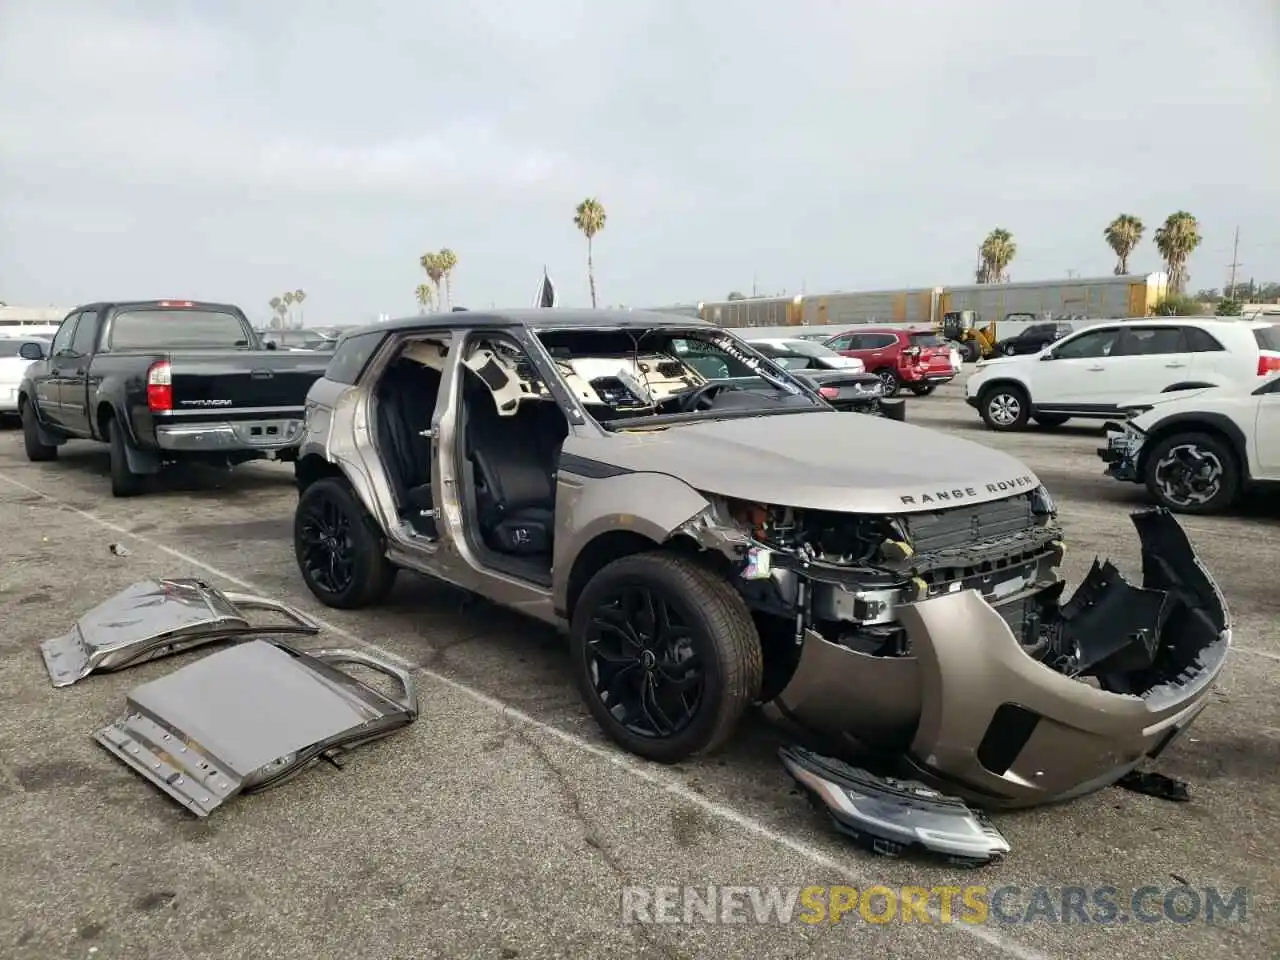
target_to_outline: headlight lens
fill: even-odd
[[[1034,514],[1040,516],[1052,516],[1056,514],[1056,504],[1045,486],[1041,485],[1034,492],[1032,496],[1032,509]]]

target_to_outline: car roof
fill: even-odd
[[[545,330],[600,329],[646,329],[656,327],[669,327],[719,329],[715,324],[696,318],[675,314],[641,310],[601,309],[522,308],[506,310],[500,309],[478,311],[466,310],[447,313],[405,316],[344,331],[344,336],[350,337],[374,331],[401,332],[442,330],[500,326]]]

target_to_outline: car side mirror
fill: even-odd
[[[1043,362],[1044,361],[1048,361],[1056,359],[1056,354],[1052,351],[1047,351],[1041,355],[1039,359]]]
[[[43,348],[39,343],[29,342],[21,344],[19,354],[22,359],[33,361],[37,361],[45,359],[45,353]]]

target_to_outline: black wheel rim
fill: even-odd
[[[706,680],[704,666],[693,644],[693,630],[659,591],[642,586],[623,587],[603,599],[592,612],[586,631],[586,664],[595,696],[617,723],[634,735],[650,739],[667,739],[677,735],[692,723],[705,696]]]
[[[1222,487],[1225,471],[1223,464],[1214,451],[1201,448],[1194,444],[1186,443],[1173,446],[1159,459],[1154,468],[1155,484],[1166,501],[1180,507],[1203,506],[1217,497]]]
[[[341,506],[328,497],[313,498],[303,508],[299,534],[302,550],[301,562],[310,580],[326,593],[337,594],[348,588],[354,580],[355,556],[355,545],[351,535],[351,520]]]

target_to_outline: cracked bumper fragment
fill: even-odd
[[[815,804],[829,813],[838,830],[880,854],[893,857],[914,849],[922,849],[958,864],[977,867],[1002,859],[1011,849],[1006,839],[990,824],[961,801],[914,782],[879,777],[867,771],[801,748],[787,747],[779,752],[787,771]]]
[[[359,651],[336,649],[300,651],[280,641],[253,640],[213,654],[157,680],[139,686],[128,694],[126,716],[96,732],[97,742],[149,782],[202,818],[237,794],[254,792],[282,783],[323,758],[335,761],[345,750],[388,735],[415,721],[420,710],[412,677],[396,667]],[[349,663],[383,674],[398,687],[398,696],[388,696],[337,667]]]
[[[1109,422],[1105,424],[1107,441],[1106,445],[1097,449],[1097,455],[1105,463],[1104,474],[1123,481],[1136,482],[1140,480],[1138,465],[1140,454],[1146,440],[1146,433],[1129,423],[1120,424]]]
[[[906,775],[986,808],[1015,808],[1071,798],[1107,786],[1163,750],[1185,730],[1204,707],[1230,648],[1231,631],[1226,603],[1173,515],[1159,508],[1132,516],[1142,545],[1142,586],[1130,585],[1109,562],[1097,563],[1071,599],[1059,605],[1062,583],[995,607],[975,589],[959,590],[897,608],[910,643],[903,656],[871,656],[807,632],[793,677],[765,711],[811,733],[901,755]]]
[[[270,599],[219,591],[203,581],[192,579],[162,579],[138,582],[84,614],[68,634],[41,642],[41,653],[54,687],[64,687],[78,682],[94,672],[111,672],[222,640],[251,636],[274,635],[317,635],[321,627],[301,612]],[[245,614],[247,610],[271,611],[289,619],[287,623],[251,624]]]

